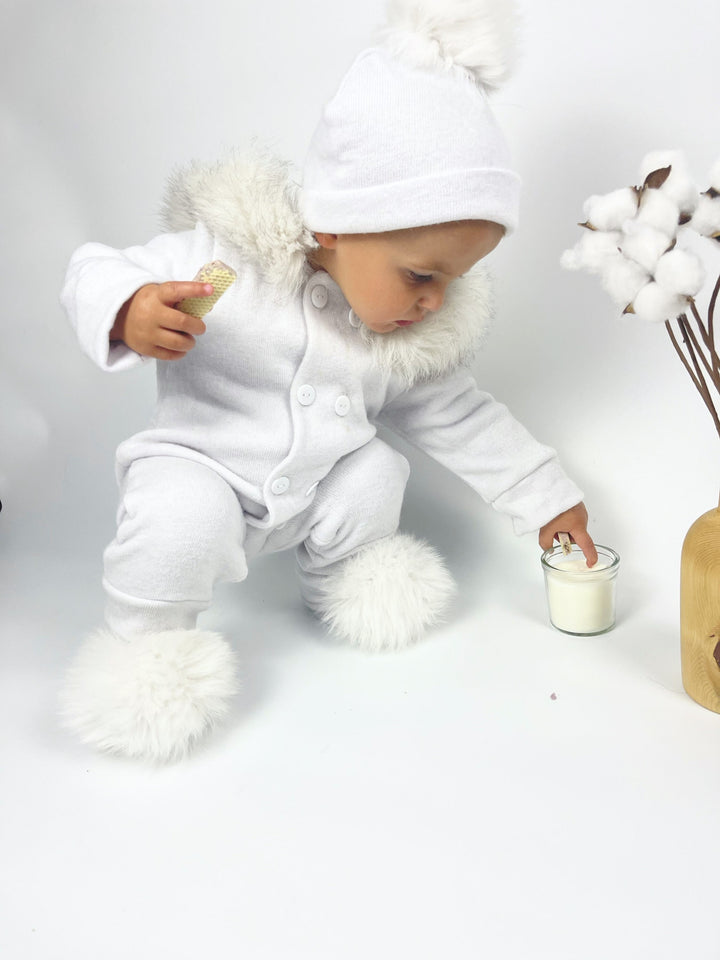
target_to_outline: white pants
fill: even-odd
[[[312,609],[323,580],[337,565],[369,543],[396,532],[409,471],[407,459],[376,437],[360,449],[340,460],[318,487],[311,505],[280,528],[268,530],[249,525],[235,491],[216,471],[195,461],[174,457],[150,457],[134,461],[123,480],[116,538],[105,551],[106,622],[120,636],[195,626],[198,615],[210,605],[215,584],[222,581],[239,582],[247,577],[247,560],[260,554],[296,547],[302,595]]]

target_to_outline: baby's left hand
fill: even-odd
[[[588,567],[592,567],[597,562],[598,558],[594,543],[587,530],[588,520],[588,512],[583,502],[564,512],[542,527],[539,532],[539,544],[544,551],[552,548],[554,540],[560,532],[567,532],[573,541],[580,547],[585,556]]]

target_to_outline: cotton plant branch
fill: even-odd
[[[714,313],[719,293],[720,295],[720,275],[719,275],[712,294],[709,305],[708,318],[708,332],[711,342],[714,342]]]
[[[600,276],[603,285],[612,298],[623,308],[623,314],[652,322],[663,322],[674,348],[710,413],[720,437],[720,357],[715,340],[715,312],[720,294],[720,274],[711,293],[706,321],[700,314],[695,298],[705,284],[705,271],[701,260],[686,244],[689,234],[694,233],[720,245],[720,159],[711,168],[709,189],[700,193],[688,174],[682,153],[650,153],[641,164],[642,185],[623,188],[604,195],[592,195],[584,204],[585,221],[579,225],[586,231],[577,245],[563,254],[561,262],[566,269],[585,269]]]
[[[677,319],[692,366],[686,357],[673,331],[670,321],[666,321],[665,325],[673,345],[710,413],[718,433],[720,436],[720,419],[709,387],[704,377],[695,352],[693,348],[695,344],[692,337],[692,332],[686,317],[683,315]],[[720,392],[720,385],[718,377],[714,375],[710,378],[716,392]],[[701,358],[707,368],[707,363],[701,353]]]

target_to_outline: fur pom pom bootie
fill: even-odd
[[[401,649],[419,639],[427,627],[441,620],[456,591],[456,585],[438,553],[426,543],[406,534],[397,533],[367,545],[341,563],[324,577],[319,598],[312,606],[316,614],[326,623],[331,634],[339,639],[370,652]]]
[[[69,670],[60,699],[65,725],[79,735],[82,740],[100,749],[130,757],[160,762],[181,758],[195,742],[227,713],[230,698],[237,688],[235,656],[226,641],[218,634],[196,629],[180,629],[138,635],[126,640],[107,630],[98,630],[82,646]]]

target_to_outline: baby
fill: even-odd
[[[499,402],[479,390],[467,366],[484,333],[492,306],[489,279],[477,266],[516,225],[519,183],[485,93],[504,73],[509,2],[466,0],[462,3],[396,0],[380,45],[360,54],[325,110],[313,137],[298,189],[282,163],[269,157],[234,157],[212,166],[194,165],[169,185],[165,208],[167,232],[143,246],[119,251],[97,244],[85,244],[72,257],[62,299],[85,351],[104,369],[119,370],[157,359],[158,401],[151,425],[118,448],[117,471],[121,494],[116,537],[105,552],[106,625],[82,645],[63,690],[67,720],[83,739],[102,749],[159,760],[179,756],[225,713],[235,688],[235,657],[225,639],[196,625],[218,582],[244,580],[249,560],[262,553],[295,548],[302,598],[337,638],[368,650],[396,649],[411,643],[443,615],[454,592],[453,581],[434,549],[397,529],[409,469],[406,459],[376,435],[376,424],[383,423],[456,473],[498,510],[511,516],[517,534],[539,529],[539,545],[548,549],[559,531],[569,532],[592,564],[597,560],[580,491],[561,470],[554,451],[536,442]],[[177,309],[180,300],[211,295],[212,285],[187,280],[212,260],[225,261],[238,278],[204,321]],[[452,17],[462,7],[462,30]]]

